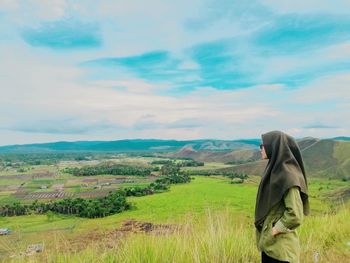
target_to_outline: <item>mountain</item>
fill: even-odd
[[[298,139],[297,142],[299,147],[301,151],[302,151],[318,142],[319,140],[320,142],[320,139],[311,137],[304,137],[306,138]]]
[[[196,152],[201,150],[220,151],[228,151],[234,149],[244,148],[249,149],[256,148],[261,141],[257,139],[239,140],[216,140],[212,139],[192,140],[185,140],[181,141],[173,140],[145,139],[130,139],[128,140],[104,141],[88,141],[66,142],[41,143],[35,144],[14,145],[4,146],[0,146],[0,152],[15,152],[19,153],[26,152],[40,152],[73,151],[94,151],[127,152],[171,152],[180,150],[183,146],[191,145]]]
[[[209,151],[209,149],[212,149],[212,145],[206,142],[201,145],[207,146],[206,150],[201,150],[205,148],[199,147],[199,150],[194,149],[193,145],[186,145],[176,152],[164,155],[168,157],[187,158],[191,158],[197,161],[210,162],[225,162],[223,163],[232,162],[247,162],[256,161],[261,159],[260,149],[257,147],[260,143],[250,144],[240,142],[236,142],[236,145],[230,144],[232,150],[226,151]],[[305,137],[297,140],[299,146],[301,150],[305,149],[313,145],[319,141],[319,139],[311,137]]]
[[[329,139],[324,139],[326,140],[321,140],[312,146],[306,149],[302,152],[305,162],[306,169],[310,174],[323,177],[324,176],[330,176],[339,178],[344,177],[350,176],[350,141],[333,140]]]
[[[255,149],[259,148],[257,146],[251,147],[253,146],[242,145],[236,146],[241,148],[237,148],[233,150],[227,151],[217,151],[199,150],[195,150],[192,145],[186,145],[177,152],[173,153],[164,154],[165,157],[189,158],[193,159],[197,161],[208,162],[225,162],[223,163],[232,162],[244,162],[258,160],[260,157],[260,153]]]
[[[342,137],[335,137],[331,139],[338,140],[343,140],[350,141],[350,137],[340,136]]]
[[[307,175],[312,176],[330,178],[350,178],[350,141],[346,140],[323,139],[305,138],[297,141],[300,147],[304,162]],[[257,160],[257,161],[221,169],[223,170],[237,172],[243,172],[250,174],[262,175],[267,163],[267,160]]]

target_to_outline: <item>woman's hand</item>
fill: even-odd
[[[275,236],[279,233],[277,229],[274,227],[272,229],[272,235]]]

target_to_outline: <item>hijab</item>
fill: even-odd
[[[280,131],[272,131],[261,135],[262,140],[267,156],[269,160],[265,169],[257,192],[255,212],[255,224],[256,228],[260,229],[264,220],[272,207],[276,204],[281,201],[284,195],[288,189],[294,186],[298,186],[303,204],[303,211],[304,215],[308,215],[309,213],[308,188],[304,165],[299,147],[294,138]]]

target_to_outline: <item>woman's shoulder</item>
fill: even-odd
[[[294,201],[299,199],[300,197],[300,191],[298,186],[292,186],[286,190],[283,196],[283,198],[273,206],[271,208],[269,212],[270,216],[272,216],[278,214],[282,214],[286,208],[286,203],[294,202]]]
[[[283,196],[284,201],[286,199],[292,199],[290,198],[294,199],[296,197],[300,197],[300,187],[296,185],[294,185],[292,186],[286,190]]]
[[[298,209],[301,204],[300,191],[298,186],[293,186],[286,190],[281,200],[271,207],[265,221],[270,222],[268,221],[273,221],[277,218],[281,217],[285,210],[291,207],[297,209]]]

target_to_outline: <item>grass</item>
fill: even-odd
[[[85,240],[87,247],[75,250],[64,236],[54,233],[50,245],[55,249],[36,255],[31,262],[124,262],[128,263],[141,262],[179,262],[183,263],[220,262],[260,262],[260,255],[255,246],[254,228],[251,221],[242,216],[233,213],[228,206],[219,212],[206,208],[199,221],[192,213],[187,213],[182,219],[182,228],[174,233],[161,235],[145,234],[134,234],[122,239],[95,240],[91,241]],[[303,224],[298,230],[302,246],[301,258],[303,262],[313,262],[316,252],[320,262],[347,262],[350,256],[349,249],[347,245],[350,235],[350,229],[347,223],[350,213],[349,207],[343,206],[336,215],[330,213],[306,218]],[[24,262],[26,258],[20,256],[15,258],[13,262]]]
[[[0,218],[0,227],[7,227],[14,230],[15,234],[0,238],[0,254],[6,255],[17,254],[12,262],[23,262],[27,259],[18,255],[18,251],[24,251],[27,245],[33,243],[45,243],[45,252],[33,258],[33,262],[219,262],[259,262],[259,254],[255,246],[253,218],[258,177],[252,177],[244,184],[229,184],[229,179],[220,176],[212,177],[196,176],[190,184],[172,185],[170,192],[140,197],[128,197],[134,208],[119,214],[97,219],[87,219],[63,216],[56,216],[51,220],[45,215],[36,215]],[[336,209],[329,203],[320,199],[323,194],[345,186],[347,182],[311,178],[309,182],[311,215],[306,218],[299,231],[303,247],[302,256],[306,262],[312,262],[315,250],[319,253],[321,262],[330,262],[333,258],[345,263],[349,255],[350,228],[347,221],[350,216],[349,204]],[[98,233],[107,238],[110,232],[119,227],[123,221],[131,218],[154,223],[166,223],[183,225],[182,231],[173,234],[161,235],[134,234],[122,239],[90,239],[88,235]],[[72,243],[82,243],[86,248],[75,250]]]
[[[20,185],[23,181],[24,180],[16,179],[0,179],[0,185]]]
[[[2,205],[11,204],[17,201],[21,201],[20,200],[12,195],[15,192],[1,192],[0,195],[0,204]],[[1,225],[0,227],[1,229]]]

